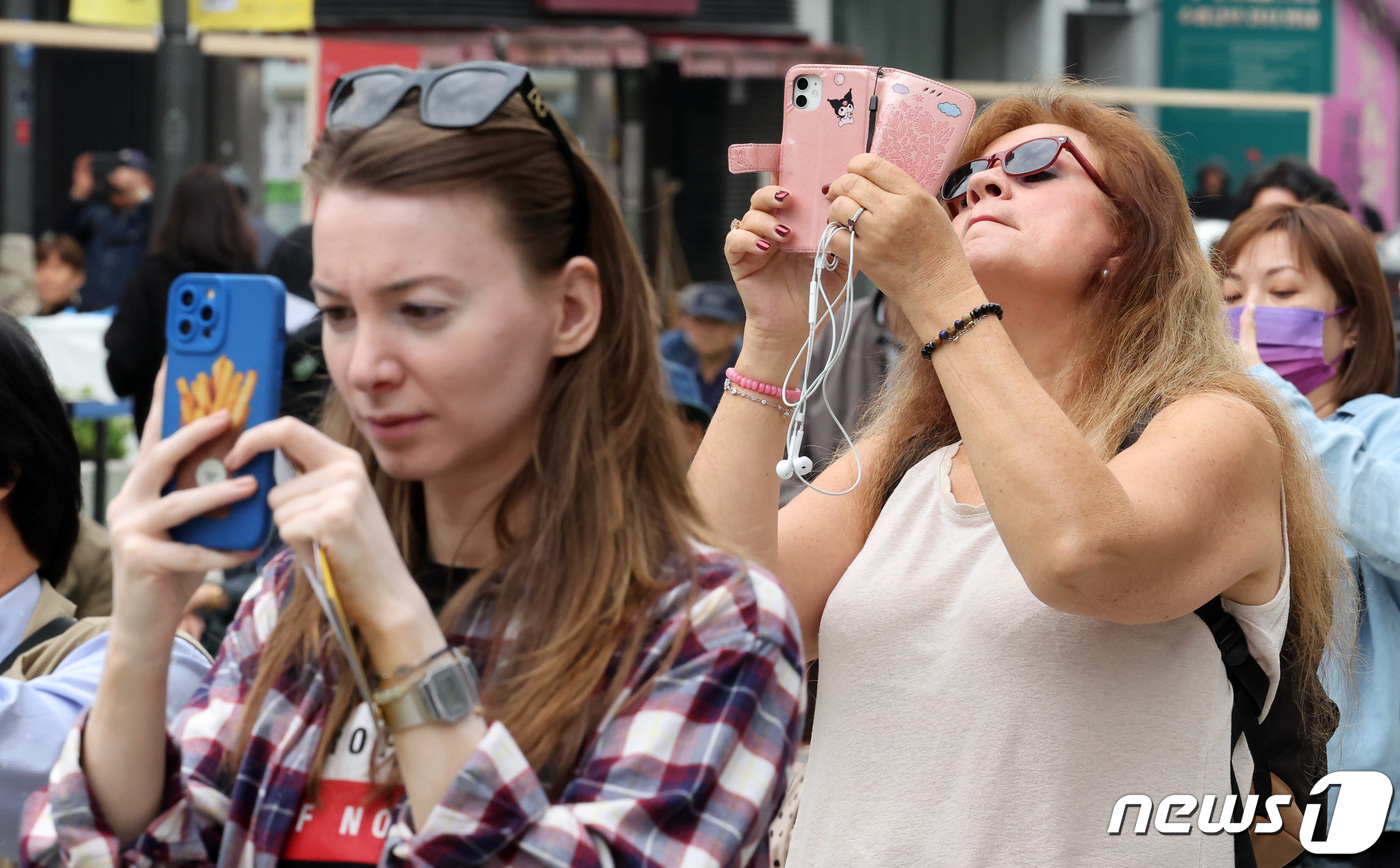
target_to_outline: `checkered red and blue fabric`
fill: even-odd
[[[505,726],[495,721],[421,829],[414,830],[404,799],[396,803],[378,863],[382,866],[696,866],[760,866],[767,862],[767,826],[784,793],[786,774],[800,735],[805,684],[799,625],[784,592],[770,575],[717,550],[697,545],[699,587],[692,598],[689,582],[679,582],[652,610],[658,626],[621,694],[600,723],[560,798],[553,802]],[[290,557],[280,556],[249,593],[209,676],[174,724],[167,743],[167,783],[159,815],[131,846],[123,850],[94,803],[80,762],[84,715],[69,735],[46,789],[33,795],[27,805],[20,846],[25,864],[256,866],[276,867],[302,804],[309,766],[322,733],[329,685],[319,666],[284,673],[259,709],[244,709],[261,653],[291,589]],[[490,638],[490,618],[485,606],[465,617],[460,642],[481,665]],[[244,711],[258,714],[253,737],[235,775],[224,767]],[[654,675],[689,614],[690,629],[670,670]],[[640,702],[628,704],[628,697],[650,677],[652,688]]]

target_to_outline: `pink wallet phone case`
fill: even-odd
[[[845,173],[851,157],[868,151],[884,158],[910,174],[926,190],[935,195],[960,152],[975,113],[975,102],[967,94],[930,79],[896,69],[859,66],[802,65],[791,68],[786,75],[782,144],[732,144],[728,151],[730,173],[776,172],[776,182],[791,192],[792,199],[784,210],[784,221],[793,230],[781,246],[795,252],[814,252],[827,221],[829,203],[820,189]],[[801,77],[821,79],[821,97],[812,111],[795,106],[794,83]]]

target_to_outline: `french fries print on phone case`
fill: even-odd
[[[232,426],[239,427],[245,424],[257,380],[257,371],[237,372],[233,363],[226,355],[221,355],[212,366],[212,377],[203,372],[199,373],[192,386],[184,377],[178,378],[176,385],[181,397],[181,426],[222,410],[229,410]]]
[[[227,355],[220,355],[213,364],[210,372],[200,372],[191,384],[184,376],[175,381],[180,397],[180,425],[185,425],[223,410],[229,411],[230,425],[219,437],[202,445],[180,463],[176,475],[176,488],[181,489],[216,483],[229,477],[222,460],[244,430],[258,379],[258,371],[239,372]],[[226,518],[230,508],[225,507],[206,514],[212,518]]]

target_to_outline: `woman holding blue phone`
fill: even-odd
[[[320,198],[314,232],[316,300],[325,312],[324,350],[334,386],[321,432],[287,417],[247,430],[224,459],[232,471],[263,451],[279,448],[302,473],[266,495],[277,527],[288,544],[248,595],[207,682],[167,736],[161,722],[153,662],[167,658],[180,607],[199,573],[251,557],[170,543],[168,529],[195,515],[259,493],[244,476],[160,497],[177,462],[228,427],[224,412],[197,420],[158,444],[151,438],[112,512],[118,590],[111,661],[92,713],[76,727],[45,791],[31,802],[22,849],[33,864],[139,859],[209,864],[601,865],[760,864],[801,722],[801,649],[795,614],[774,579],[715,547],[689,495],[656,343],[654,301],[614,203],[519,66],[475,62],[421,74],[389,66],[361,71],[339,81],[329,103],[327,132],[307,169]],[[314,546],[323,551],[375,695],[365,703],[298,563],[312,564]]]

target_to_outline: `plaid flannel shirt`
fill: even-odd
[[[493,724],[419,831],[413,828],[405,799],[399,798],[380,858],[380,866],[665,866],[759,866],[767,863],[767,827],[784,794],[786,773],[800,735],[804,685],[800,630],[790,602],[771,576],[719,551],[697,545],[699,589],[689,609],[692,626],[678,656],[641,703],[623,707],[630,694],[653,674],[683,623],[690,582],[680,582],[652,609],[658,625],[618,700],[599,723],[559,801],[553,803],[503,723]],[[222,766],[237,737],[239,715],[258,669],[259,657],[292,587],[291,558],[285,554],[272,562],[241,607],[211,672],[174,724],[167,740],[166,783],[159,815],[125,851],[97,810],[80,763],[85,714],[70,732],[46,790],[34,794],[26,806],[20,849],[25,865],[151,865],[276,866],[303,799],[309,766],[322,733],[329,685],[319,666],[283,673],[258,711],[254,734],[235,776]],[[489,612],[468,613],[461,639],[480,667],[489,637]]]

